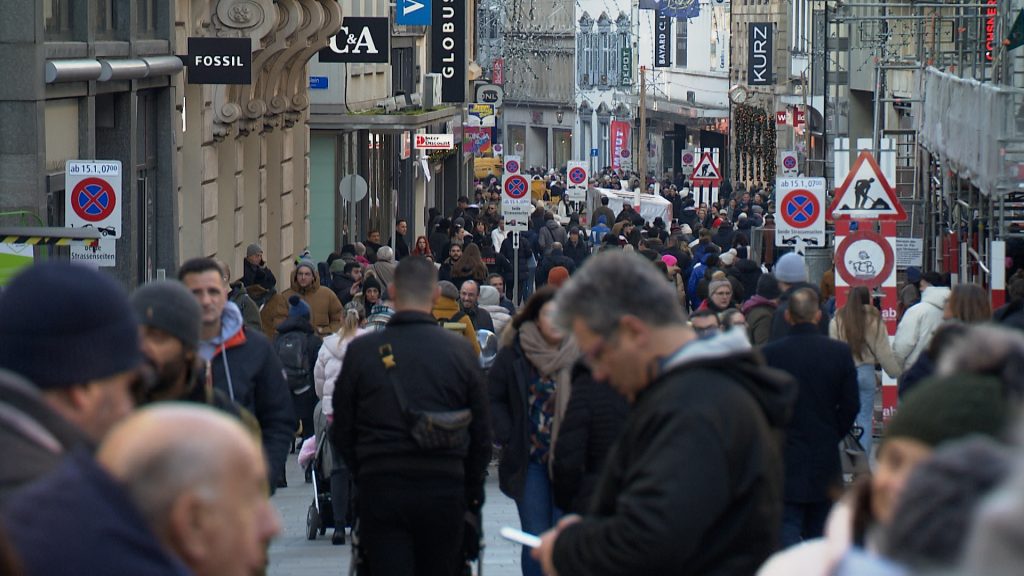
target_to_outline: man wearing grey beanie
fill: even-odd
[[[778,260],[772,271],[782,291],[777,308],[773,316],[770,342],[774,342],[788,335],[790,327],[785,318],[785,314],[790,296],[797,290],[801,288],[810,288],[820,295],[817,287],[808,282],[808,272],[804,257],[796,253],[787,253]],[[822,305],[822,313],[818,325],[820,333],[828,336],[828,328],[831,317]]]

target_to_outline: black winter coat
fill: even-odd
[[[764,367],[752,353],[738,353],[715,359],[693,360],[669,368],[636,397],[618,442],[612,448],[592,500],[588,516],[562,530],[554,549],[553,563],[560,576],[682,575],[751,575],[776,550],[782,516],[782,487],[781,434],[796,388],[789,377]]]
[[[573,368],[572,394],[561,425],[552,466],[552,479],[555,503],[563,511],[582,514],[586,512],[606,458],[624,426],[629,409],[628,401],[607,384],[593,381],[590,371],[581,362]]]
[[[300,332],[306,336],[306,350],[308,370],[307,386],[311,387],[315,384],[314,379],[314,371],[318,356],[319,350],[322,344],[322,339],[318,336],[309,320],[304,318],[289,317],[276,328],[278,335],[283,335],[292,332]],[[293,394],[297,395],[307,391],[304,389],[297,389],[292,385],[292,390]],[[280,342],[280,337],[274,343]]]
[[[351,302],[354,296],[350,292],[352,287],[355,283],[354,279],[343,273],[332,273],[330,287],[335,293],[342,304],[346,305]]]
[[[466,340],[440,327],[433,316],[419,312],[400,311],[395,313],[385,330],[356,338],[349,346],[333,397],[334,419],[332,438],[334,445],[357,478],[395,474],[416,477],[445,476],[464,482],[467,490],[481,491],[490,457],[491,440],[485,383],[475,353]],[[409,411],[449,411],[470,408],[473,419],[469,427],[470,443],[466,448],[426,453],[414,440],[394,388],[396,382],[401,383]],[[386,344],[391,345],[397,373],[391,374],[384,366],[379,349]]]
[[[769,366],[786,371],[798,380],[799,390],[792,418],[786,430],[785,469],[785,502],[814,503],[830,500],[832,489],[842,486],[841,467],[837,446],[851,428],[859,409],[859,397],[856,369],[849,346],[842,342],[817,333],[817,328],[811,324],[799,324],[791,327],[789,336],[764,346],[762,352]]]
[[[512,345],[502,348],[497,355],[488,374],[488,391],[493,432],[495,442],[503,447],[498,467],[500,489],[508,497],[518,499],[522,496],[529,454],[528,391],[532,368],[525,356],[517,336]]]
[[[756,294],[757,283],[762,273],[759,265],[752,260],[740,258],[736,260],[732,267],[729,268],[728,275],[737,279],[742,287],[742,294],[733,296],[738,302],[742,302],[752,297]]]
[[[574,261],[576,268],[579,268],[590,254],[590,250],[582,236],[581,235],[578,243],[574,245],[571,241],[567,241],[563,248],[563,254]]]
[[[546,255],[537,267],[535,280],[538,288],[547,284],[547,277],[551,269],[560,266],[565,267],[568,271],[570,275],[575,272],[576,266],[575,262],[570,258],[564,255],[562,251],[558,249],[554,249]]]
[[[284,377],[283,368],[269,340],[260,332],[244,328],[217,350],[210,363],[214,386],[252,414],[260,424],[262,442],[268,461],[268,474],[273,486],[284,474],[285,462],[296,432],[296,424],[290,391]]]

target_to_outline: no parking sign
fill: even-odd
[[[794,246],[799,242],[812,246],[821,247],[825,241],[825,220],[824,216],[825,188],[826,184],[824,178],[778,178],[776,188],[779,200],[778,205],[775,246]]]
[[[588,183],[589,178],[586,163],[581,161],[572,161],[567,163],[567,180],[566,195],[569,201],[578,202],[585,200]]]
[[[120,238],[122,231],[121,196],[122,180],[121,161],[106,161],[69,160],[66,165],[65,224],[72,227],[92,227],[98,229],[105,238]]]

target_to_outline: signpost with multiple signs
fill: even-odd
[[[81,228],[92,228],[100,232],[102,236],[97,246],[71,246],[70,251],[70,260],[102,267],[114,267],[116,260],[116,239],[122,236],[122,166],[119,160],[69,160],[66,165],[65,224],[70,227]]]

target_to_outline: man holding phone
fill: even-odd
[[[632,404],[623,432],[608,458],[586,516],[569,516],[543,535],[533,554],[549,576],[710,573],[753,574],[777,547],[782,513],[781,433],[795,400],[795,382],[783,373],[766,368],[752,352],[744,335],[734,331],[701,340],[687,323],[674,292],[649,262],[635,254],[608,252],[593,257],[557,294],[560,325],[573,332],[596,381],[606,381]]]

